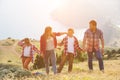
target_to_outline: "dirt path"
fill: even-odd
[[[6,62],[8,60],[18,60],[16,59],[20,58],[20,54],[17,52],[15,48],[16,48],[17,44],[17,42],[15,42],[14,45],[10,46],[0,46],[0,62],[4,62],[5,61]]]

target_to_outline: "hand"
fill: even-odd
[[[22,39],[21,42],[24,42],[25,40],[26,39]]]
[[[56,49],[61,50],[61,48],[59,47]]]
[[[62,46],[62,44],[60,43],[56,44],[59,46]]]
[[[82,50],[81,53],[85,53],[87,51]]]
[[[102,55],[104,55],[104,48],[102,48],[101,51]]]
[[[42,58],[44,58],[44,54],[42,52],[41,54]]]
[[[78,57],[77,56],[77,55],[78,54],[74,55],[74,58]]]
[[[87,51],[86,48],[83,48],[82,51],[85,52]]]
[[[40,58],[41,55],[39,51],[38,55]]]

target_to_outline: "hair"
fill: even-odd
[[[72,31],[74,34],[74,29],[70,28],[69,27],[68,31]]]
[[[48,25],[45,29],[45,30],[44,34],[48,34],[49,31],[52,31],[52,28],[49,26]]]
[[[91,20],[89,23],[90,24],[94,24],[92,25],[97,26],[97,22],[95,20]]]
[[[24,38],[25,44],[30,44],[30,42],[29,38],[25,38],[25,40]]]
[[[47,39],[49,34],[52,36],[53,36],[52,32],[52,28],[49,26],[48,25],[45,29],[43,36],[46,38],[44,39]]]

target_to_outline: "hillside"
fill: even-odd
[[[14,40],[10,39],[5,39],[7,40],[1,40],[0,43],[0,63],[12,62],[12,61],[16,63],[19,62],[20,54],[20,53],[16,51],[17,43],[19,41],[12,39]]]
[[[22,50],[21,52],[22,48],[21,47],[17,45],[19,40],[11,39],[12,38],[8,39],[10,38],[4,40],[0,40],[0,63],[9,62],[20,63],[21,62],[20,59],[21,54]],[[34,40],[33,40],[30,42],[34,43],[35,46],[39,48],[39,45],[38,41]]]
[[[118,58],[114,56],[117,52],[111,49],[110,49],[108,53],[115,53],[111,56],[109,57],[113,57],[105,60],[104,59],[105,64],[104,62],[105,68],[105,73],[100,72],[98,67],[98,63],[95,59],[94,62],[94,71],[91,73],[89,73],[87,65],[87,60],[86,60],[83,62],[77,62],[75,61],[74,63],[73,72],[69,73],[67,71],[67,62],[64,68],[63,69],[62,73],[55,75],[54,76],[52,71],[50,71],[50,75],[47,76],[45,73],[45,69],[44,68],[36,70],[33,70],[29,72],[23,71],[22,70],[22,65],[20,57],[21,53],[21,49],[17,44],[19,40],[11,39],[6,39],[4,40],[0,40],[0,73],[3,75],[9,75],[9,77],[7,76],[7,78],[5,80],[18,80],[18,78],[14,79],[13,79],[15,74],[16,74],[17,77],[19,75],[26,76],[28,75],[30,77],[25,77],[24,76],[24,80],[120,80],[120,66],[119,68],[120,64],[120,60],[119,62],[120,56],[117,54]],[[33,43],[39,48],[39,42],[35,40],[30,41]],[[35,73],[38,72],[40,73],[35,76],[30,76],[31,74],[29,73]],[[30,64],[31,67],[34,64]],[[12,69],[12,74],[11,71],[11,67]],[[11,79],[9,79],[10,77],[11,75]],[[1,78],[1,76],[2,75],[0,74],[0,76]],[[23,78],[19,78],[21,79],[23,79]]]

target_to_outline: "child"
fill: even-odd
[[[30,61],[34,60],[32,59],[33,57],[34,51],[38,53],[40,53],[40,52],[35,46],[31,44],[29,39],[27,38],[24,39],[19,42],[18,41],[18,45],[22,47],[23,48],[21,57],[22,59],[23,68],[29,70],[28,66],[30,62]]]

